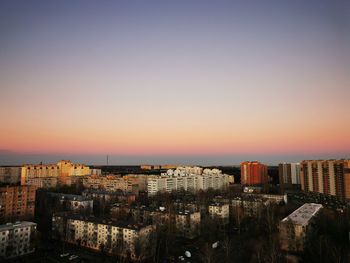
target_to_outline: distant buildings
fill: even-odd
[[[33,185],[41,188],[45,188],[56,187],[57,184],[66,185],[70,185],[74,183],[81,177],[91,174],[91,170],[89,167],[82,164],[74,164],[70,161],[63,160],[55,164],[50,164],[46,165],[42,164],[36,165],[23,165],[21,169],[21,185]]]
[[[153,170],[168,169],[174,169],[178,166],[174,165],[141,165],[140,168],[144,170]]]
[[[279,166],[279,181],[282,192],[286,189],[298,189],[299,188],[301,184],[300,177],[300,172],[301,168],[300,163],[280,163]]]
[[[83,186],[86,188],[97,189],[101,189],[109,191],[116,191],[120,190],[127,193],[133,193],[137,194],[141,191],[145,191],[147,184],[147,175],[127,175],[123,176],[117,175],[99,176],[95,175],[91,175],[84,177],[83,182]]]
[[[319,193],[327,195],[335,196],[343,200],[350,200],[350,160],[307,160],[302,162],[301,163],[301,189],[307,192],[312,192]]]
[[[24,222],[8,223],[0,226],[0,258],[7,259],[14,258],[20,256],[26,255],[34,252],[35,248],[33,242],[34,237],[35,239],[36,224],[31,222],[27,222],[23,221]]]
[[[55,214],[52,219],[52,227],[53,237],[76,245],[107,253],[121,256],[135,260],[141,260],[150,257],[154,252],[154,241],[152,238],[152,234],[155,229],[155,225],[134,224],[121,222],[110,219],[105,219],[88,216],[84,216],[73,214]]]
[[[175,170],[171,170],[171,169],[159,176],[149,176],[148,178],[147,187],[148,195],[154,195],[159,192],[169,192],[182,190],[187,191],[195,192],[199,190],[206,190],[210,188],[215,189],[222,189],[228,187],[228,175],[224,174],[218,169],[204,169],[200,167],[179,167]]]
[[[21,174],[21,167],[0,167],[0,183],[11,184],[15,184],[20,182]]]
[[[248,161],[246,162],[242,162],[241,165],[241,184],[244,185],[257,185],[264,184],[268,182],[267,167],[267,166],[256,161]]]
[[[34,215],[35,204],[36,192],[36,187],[32,186],[5,186],[0,188],[0,222],[4,223],[19,220],[31,219]]]
[[[281,221],[279,225],[279,236],[281,249],[290,252],[299,252],[304,250],[305,243],[308,234],[311,228],[311,223],[312,221],[322,208],[322,205],[313,203],[306,203],[300,207],[288,216]]]

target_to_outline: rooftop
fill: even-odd
[[[55,214],[55,216],[62,217],[73,220],[77,220],[82,221],[95,223],[105,225],[113,226],[117,227],[130,229],[135,230],[139,230],[145,227],[150,226],[142,223],[136,223],[129,221],[125,221],[117,220],[110,218],[102,218],[91,216],[86,216],[77,214],[69,213],[63,212],[65,213],[61,213]]]
[[[91,201],[92,199],[87,198],[83,196],[79,195],[68,194],[62,193],[49,192],[48,194],[51,196],[58,197],[62,200],[79,201]]]
[[[281,221],[283,222],[287,222],[285,221],[289,220],[294,224],[303,225],[303,226],[307,225],[311,218],[315,216],[320,210],[323,206],[321,204],[311,203],[306,203],[300,207],[288,216]]]
[[[36,223],[25,221],[20,221],[13,223],[9,223],[1,225],[0,226],[0,231],[10,230],[12,229],[26,227],[36,226]]]

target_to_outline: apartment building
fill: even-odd
[[[70,185],[77,182],[78,178],[91,174],[91,171],[89,167],[82,164],[75,164],[70,161],[66,160],[62,160],[55,164],[49,164],[27,165],[23,165],[21,169],[21,185],[33,185],[41,188],[45,188],[56,187],[57,184],[64,185]]]
[[[132,193],[126,193],[120,190],[114,191],[110,191],[102,189],[86,189],[82,192],[82,196],[92,199],[95,201],[100,202],[110,203],[117,202],[127,203],[130,204],[136,200],[136,195]]]
[[[143,164],[145,165],[141,165],[140,168],[144,170],[152,170],[167,169],[174,169],[178,166],[174,165],[153,165]]]
[[[33,244],[33,240],[35,237],[36,229],[36,225],[35,223],[23,221],[23,222],[8,223],[0,226],[0,259],[9,259],[17,257],[26,255],[34,252],[35,248]]]
[[[88,215],[92,213],[93,209],[93,200],[89,198],[79,195],[65,194],[61,193],[49,192],[45,189],[39,189],[37,192],[37,198],[36,203],[35,216],[39,231],[48,232],[51,230],[51,226],[52,216],[54,213],[68,211],[75,213],[83,214]]]
[[[155,208],[144,206],[134,206],[130,207],[129,211],[134,221],[141,222],[148,224],[152,224],[160,226],[165,225],[171,226],[175,226],[175,232],[177,236],[192,239],[196,237],[200,234],[200,223],[201,221],[200,212],[195,211],[191,210],[186,210],[178,209],[171,211],[163,207]],[[118,209],[120,212],[120,206],[115,210],[111,208],[111,213],[115,213]]]
[[[303,191],[309,192],[313,192],[328,195],[335,196],[342,200],[350,200],[350,160],[341,159],[343,160],[307,160],[301,162],[301,187]]]
[[[200,167],[179,167],[175,170],[169,170],[159,176],[149,176],[147,183],[147,187],[148,195],[154,195],[159,192],[167,192],[178,191],[182,190],[195,192],[199,190],[206,190],[210,188],[219,189],[225,188],[229,185],[228,179],[228,175],[224,174],[218,169],[204,169]]]
[[[219,220],[220,222],[224,224],[228,224],[229,222],[230,213],[229,208],[229,204],[227,203],[214,202],[214,203],[209,204],[208,209],[209,215],[211,218]]]
[[[267,166],[259,162],[255,161],[247,161],[241,163],[241,184],[244,185],[258,185],[267,183],[268,181]]]
[[[0,183],[11,184],[16,184],[20,182],[21,174],[21,167],[0,167]]]
[[[236,197],[231,200],[231,206],[233,213],[233,214],[238,210],[242,211],[242,212],[244,216],[253,217],[260,216],[260,215],[265,204],[264,200],[261,198],[256,197],[252,196],[245,196],[241,197]]]
[[[99,189],[103,189],[109,191],[116,191],[120,190],[124,192],[133,193],[137,194],[141,191],[145,191],[147,183],[147,176],[143,175],[128,175],[124,176],[116,175],[101,176],[95,175],[87,176],[83,179],[83,184],[85,188]]]
[[[36,194],[36,187],[32,186],[5,186],[0,188],[0,222],[4,223],[19,220],[25,220],[32,219],[34,215],[35,204]]]
[[[164,207],[154,208],[148,207],[143,205],[141,206],[131,206],[129,211],[132,218],[135,222],[141,222],[147,224],[161,225],[165,225],[171,223],[171,220],[173,216],[171,212]]]
[[[304,250],[305,241],[307,240],[307,236],[309,232],[312,227],[312,222],[322,208],[321,204],[310,203],[306,203],[300,207],[288,216],[281,221],[279,225],[279,235],[280,245],[281,249],[290,252],[299,252]]]
[[[134,224],[126,222],[116,221],[112,219],[99,218],[88,216],[83,216],[75,214],[55,214],[52,219],[52,232],[54,238],[63,240],[70,243],[98,251],[102,251],[105,253],[112,254],[124,257],[129,257],[134,260],[142,260],[153,255],[154,251],[154,241],[152,235],[155,229],[155,225],[145,225],[140,223]]]
[[[177,211],[175,214],[175,221],[176,231],[177,235],[185,238],[192,239],[197,237],[200,233],[200,227],[201,217],[200,212],[192,212],[188,210],[183,210],[185,211]]]
[[[286,189],[300,189],[301,185],[300,174],[301,168],[300,163],[280,163],[279,166],[279,182],[282,194]]]

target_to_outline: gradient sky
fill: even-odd
[[[190,164],[236,164],[246,159],[257,159],[272,164],[282,161],[295,161],[303,159],[349,157],[350,151],[350,1],[195,1],[189,0],[165,1],[9,1],[0,1],[0,164],[17,164],[42,161],[53,162],[63,158],[89,163],[104,163],[106,154],[110,155],[110,164],[159,163]]]

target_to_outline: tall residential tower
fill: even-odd
[[[336,196],[343,200],[350,200],[350,160],[340,159],[342,160],[306,160],[301,163],[301,186],[303,191],[310,192],[315,192],[328,195]]]
[[[255,161],[247,161],[241,163],[241,184],[244,185],[257,185],[267,183],[268,179],[267,170],[267,166],[259,162]]]

